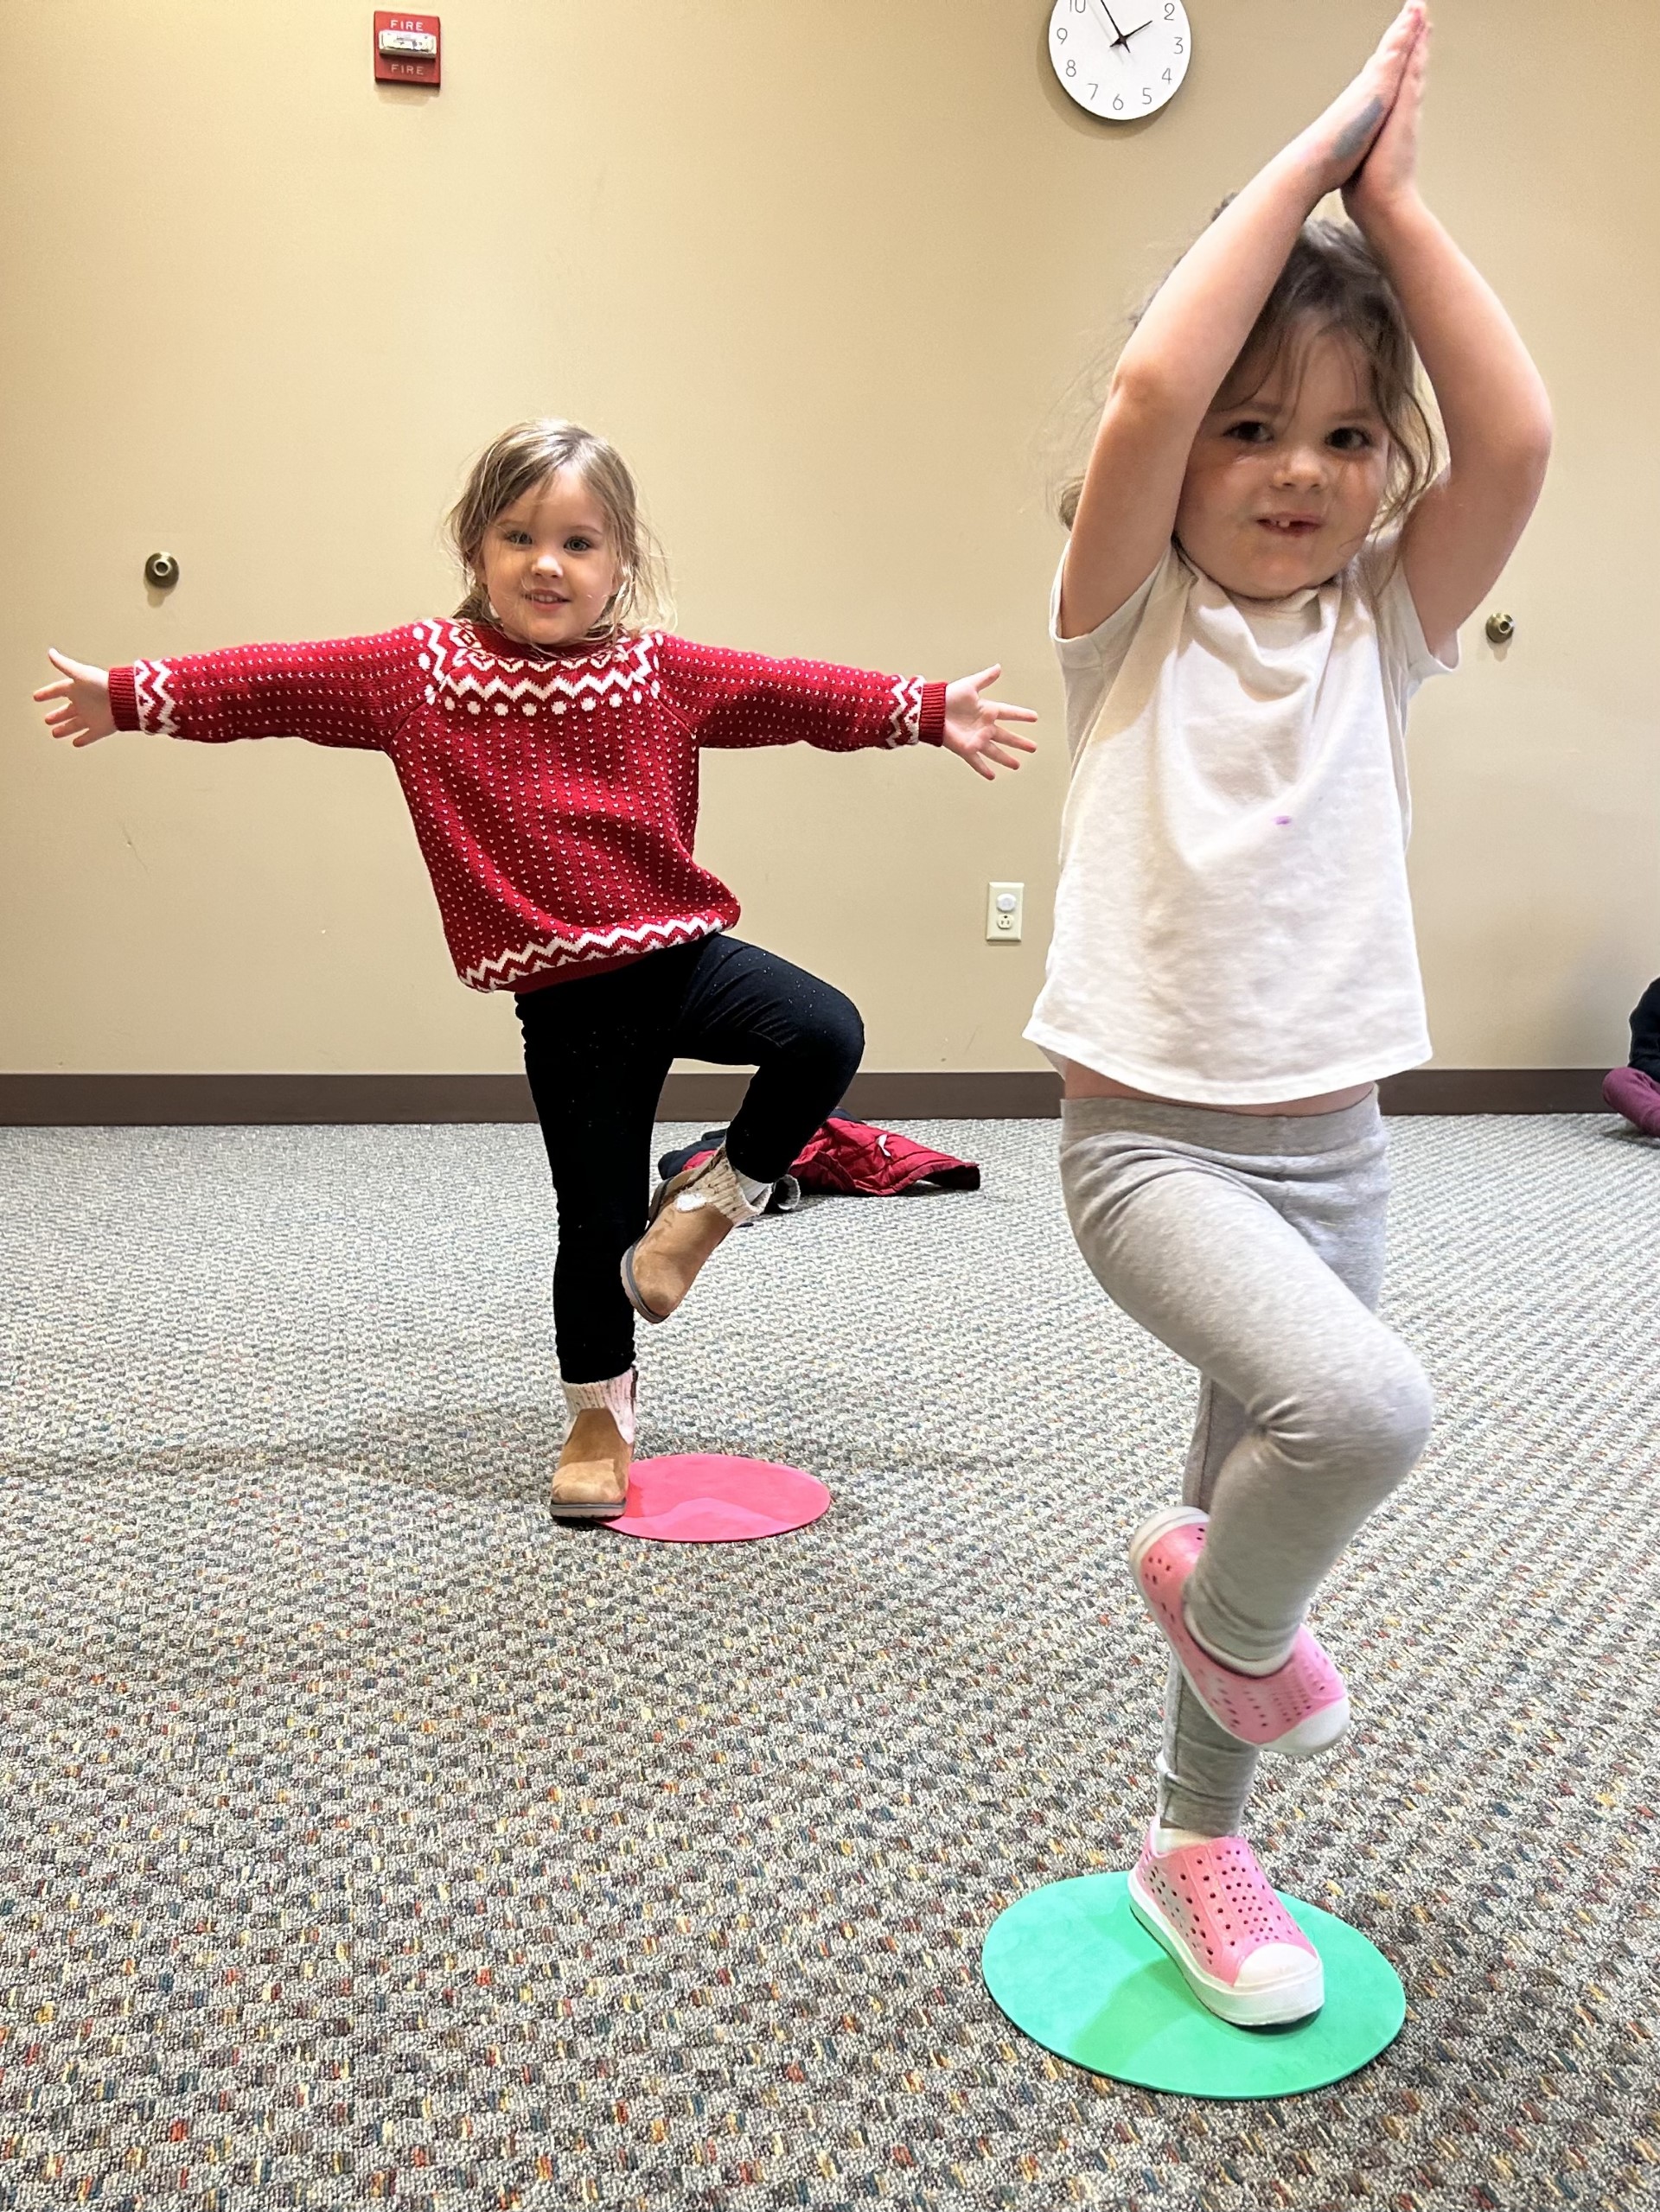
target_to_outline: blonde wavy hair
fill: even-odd
[[[1362,232],[1348,222],[1312,218],[1305,224],[1249,335],[1211,404],[1246,401],[1266,385],[1284,359],[1294,366],[1310,338],[1331,330],[1354,341],[1366,364],[1374,403],[1390,437],[1389,469],[1373,534],[1403,520],[1435,480],[1441,462],[1435,425],[1421,395],[1420,365],[1398,296]],[[1056,503],[1059,518],[1069,530],[1075,519],[1084,479],[1080,472],[1063,484]]]
[[[606,439],[571,421],[540,418],[516,424],[500,434],[476,458],[460,497],[447,517],[447,534],[469,588],[456,613],[460,619],[492,620],[480,558],[490,524],[518,500],[562,471],[574,472],[599,502],[616,548],[620,573],[618,586],[590,634],[596,637],[631,634],[672,619],[664,557],[640,509],[635,481],[617,449]]]

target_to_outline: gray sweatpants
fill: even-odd
[[[1374,1315],[1382,1276],[1388,1178],[1385,1138],[1375,1094],[1350,1107],[1319,1115],[1254,1116],[1136,1100],[1089,1098],[1063,1102],[1061,1167],[1069,1218],[1084,1259],[1114,1303],[1200,1371],[1199,1404],[1183,1495],[1210,1515],[1205,1546],[1188,1590],[1188,1619],[1203,1644],[1249,1668],[1267,1669],[1286,1656],[1318,1585],[1365,1518],[1409,1470],[1421,1452],[1432,1418],[1429,1387],[1414,1356]],[[1258,1756],[1212,1723],[1172,1663],[1159,1766],[1159,1816],[1165,1824],[1217,1835],[1239,1829]]]

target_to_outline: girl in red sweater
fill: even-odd
[[[369,637],[241,648],[104,670],[51,653],[59,677],[36,692],[53,734],[80,747],[123,729],[214,743],[281,734],[386,753],[399,775],[461,980],[480,991],[513,990],[558,1201],[555,1339],[571,1425],[551,1488],[557,1517],[607,1518],[624,1507],[635,1425],[635,1317],[666,1321],[731,1227],[762,1212],[772,1185],[842,1096],[863,1053],[859,1012],[833,987],[731,934],[738,903],[693,857],[699,749],[802,741],[829,750],[941,743],[988,779],[1035,748],[1016,728],[1036,716],[985,697],[998,668],[948,685],[704,647],[650,626],[657,568],[628,469],[609,443],[574,424],[545,419],[508,430],[482,455],[450,522],[469,588],[457,614]],[[678,1055],[757,1067],[722,1151],[646,1202],[654,1111],[670,1062]]]

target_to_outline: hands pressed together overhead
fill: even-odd
[[[1407,0],[1362,71],[1310,128],[1304,141],[1320,169],[1324,190],[1342,189],[1350,214],[1364,228],[1369,217],[1414,189],[1418,127],[1427,71],[1430,29],[1427,0]]]
[[[995,664],[973,675],[953,682],[947,687],[942,747],[967,762],[982,777],[993,781],[999,767],[1018,769],[1020,754],[1036,752],[1036,742],[1004,724],[1037,722],[1038,717],[1031,709],[988,699],[982,695],[1002,673],[1001,666]]]
[[[1343,193],[1347,213],[1364,230],[1415,194],[1419,125],[1422,110],[1431,37],[1427,11],[1419,0],[1414,4],[1403,10],[1385,41],[1392,60],[1404,41],[1405,51],[1389,109],[1361,163],[1343,183]]]

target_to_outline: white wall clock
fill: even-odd
[[[1071,99],[1101,119],[1123,123],[1159,112],[1181,86],[1191,58],[1193,38],[1182,0],[1055,0],[1050,23],[1049,52],[1057,80]]]

